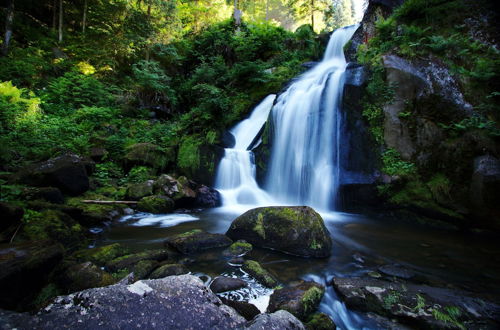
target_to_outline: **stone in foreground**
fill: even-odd
[[[236,290],[247,286],[248,284],[243,280],[237,278],[233,278],[224,276],[217,276],[210,285],[210,289],[215,293],[219,293],[223,292]]]
[[[248,327],[248,329],[255,330],[305,330],[303,324],[289,312],[282,310],[276,312],[271,314],[262,314],[258,316],[252,321]]]
[[[234,220],[226,234],[230,238],[234,240],[243,239],[255,246],[273,249],[290,254],[306,257],[316,257],[320,258],[330,256],[331,252],[332,244],[329,231],[325,226],[323,220],[320,215],[311,208],[306,206],[298,206],[294,207],[268,207],[256,208],[248,211]]]

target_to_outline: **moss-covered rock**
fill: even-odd
[[[251,251],[252,249],[252,244],[249,243],[244,240],[238,240],[238,241],[232,244],[231,245],[228,249],[224,250],[223,253],[226,257],[227,256],[237,257],[245,255]]]
[[[112,272],[116,272],[121,270],[125,270],[132,271],[134,266],[139,262],[145,260],[163,261],[171,258],[171,252],[165,250],[159,249],[161,250],[151,250],[145,251],[138,253],[127,255],[117,258],[107,263],[106,266],[107,269]]]
[[[97,266],[91,262],[84,262],[86,263],[77,264],[70,267],[65,271],[62,277],[63,287],[69,292],[75,292],[90,288],[99,287],[110,285],[115,283],[115,279],[108,273],[102,270]]]
[[[147,196],[140,199],[137,205],[137,209],[144,212],[155,213],[168,213],[173,211],[175,204],[173,200],[166,196],[158,195],[153,196]]]
[[[169,276],[176,275],[180,275],[189,273],[189,271],[184,265],[178,264],[168,264],[161,266],[153,271],[149,276],[149,278],[154,279],[163,278]]]
[[[226,235],[234,240],[243,239],[256,246],[278,250],[286,253],[308,257],[328,257],[331,253],[332,242],[328,230],[325,226],[323,220],[320,215],[311,208],[305,206],[303,207],[265,207],[253,209],[248,211],[234,220],[227,232]]]
[[[225,247],[231,245],[232,241],[226,236],[222,234],[215,234],[209,233],[198,229],[187,232],[170,237],[165,241],[165,245],[169,246],[173,248],[182,253],[187,254],[199,252],[203,250],[215,248]]]
[[[158,261],[152,260],[142,260],[135,264],[132,270],[134,277],[135,280],[146,279],[150,275],[152,271],[158,267],[159,263]]]
[[[153,190],[154,182],[153,180],[149,180],[141,183],[131,184],[127,187],[127,189],[125,195],[126,198],[132,200],[139,200],[144,197],[153,195]]]
[[[102,266],[111,261],[119,257],[126,255],[127,251],[125,247],[118,243],[107,245],[95,248],[89,249],[83,249],[78,251],[73,254],[73,256],[76,260],[83,261],[89,261],[97,265]]]
[[[148,166],[156,170],[160,170],[165,169],[168,163],[169,159],[174,157],[170,150],[166,152],[156,145],[149,143],[138,143],[128,147],[126,155],[124,157],[124,163],[125,167],[129,169],[135,166],[141,165]]]
[[[309,281],[302,281],[295,285],[275,290],[271,296],[267,312],[273,312],[281,309],[286,310],[305,322],[313,312],[315,312],[324,294],[325,290],[323,286],[317,283]]]
[[[305,326],[307,330],[334,330],[336,329],[336,325],[328,315],[324,313],[316,313],[312,315],[307,323],[305,323]]]
[[[68,198],[66,203],[68,206],[78,210],[76,215],[74,210],[65,211],[65,208],[59,208],[64,212],[72,215],[75,214],[75,219],[79,221],[83,225],[89,227],[99,225],[107,221],[112,221],[119,217],[122,213],[122,209],[126,206],[115,204],[111,205],[87,203],[83,203],[83,200],[108,200],[111,198],[94,192],[88,192],[83,195],[76,197]]]
[[[275,277],[260,265],[257,261],[252,260],[248,260],[243,263],[242,269],[253,277],[259,282],[265,286],[269,288],[273,288],[277,286],[278,282]]]

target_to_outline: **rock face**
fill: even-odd
[[[226,234],[229,237],[234,240],[243,239],[256,246],[278,250],[290,254],[307,257],[328,257],[331,253],[332,242],[328,230],[325,226],[323,220],[319,214],[315,212],[312,208],[304,206],[305,207],[265,207],[253,209],[248,211],[234,220]]]
[[[41,241],[16,244],[0,245],[0,308],[15,309],[19,304],[29,302],[37,292],[45,283],[49,274],[60,261],[62,259],[64,251],[62,246],[54,244],[48,241]]]
[[[381,280],[364,278],[334,278],[332,284],[348,307],[367,312],[373,312],[390,318],[394,318],[402,322],[422,328],[477,328],[481,325],[486,328],[494,327],[500,316],[500,306],[481,299],[471,297],[466,292],[406,283],[395,283]]]
[[[93,162],[86,160],[79,156],[74,154],[67,154],[36,164],[29,166],[19,172],[15,177],[22,182],[35,186],[53,186],[70,195],[77,195],[81,194],[89,189],[89,180],[88,175],[93,171]]]
[[[188,232],[168,238],[165,242],[165,245],[175,249],[183,254],[187,254],[199,252],[203,250],[214,248],[218,248],[228,246],[232,244],[232,241],[226,235],[220,234],[214,234],[210,233],[200,230],[193,230]]]
[[[60,329],[66,328],[77,329],[109,328],[120,329],[140,328],[149,329],[232,329],[243,327],[245,320],[231,308],[221,303],[219,299],[205,287],[201,280],[196,277],[188,275],[166,277],[162,279],[138,281],[130,285],[114,285],[103,288],[90,289],[70,295],[56,298],[55,302],[32,317],[25,314],[18,314],[2,313],[1,318],[5,327],[14,327],[21,329],[43,328]]]
[[[229,291],[236,290],[247,286],[248,284],[244,281],[240,279],[223,276],[218,276],[220,277],[216,277],[210,285],[210,289],[215,293],[219,293]]]
[[[302,281],[298,284],[276,290],[273,293],[270,298],[269,305],[267,311],[272,312],[279,310],[285,310],[291,313],[295,316],[304,321],[307,320],[310,315],[315,312],[325,292],[325,288],[321,285],[317,283],[308,281]]]

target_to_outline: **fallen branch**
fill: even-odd
[[[113,201],[95,200],[83,200],[80,202],[84,203],[95,204],[132,204],[136,204],[139,202],[135,201]]]

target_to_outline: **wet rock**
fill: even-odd
[[[497,158],[487,155],[481,156],[474,159],[474,164],[470,190],[471,200],[475,207],[479,209],[484,208],[500,210],[500,206],[498,202],[498,197],[500,193],[500,162]]]
[[[400,278],[405,279],[411,279],[415,277],[416,273],[407,268],[404,267],[400,265],[394,264],[396,265],[384,265],[378,268],[378,270],[382,273],[386,275]]]
[[[6,324],[19,329],[94,329],[101,328],[128,329],[135,328],[152,329],[156,328],[169,329],[235,329],[243,326],[246,321],[231,308],[221,303],[219,299],[196,277],[188,275],[166,277],[162,279],[138,281],[130,285],[114,285],[102,288],[91,289],[66,296],[56,298],[55,302],[34,316],[1,312],[0,317]]]
[[[152,180],[148,180],[148,181],[140,183],[132,184],[128,186],[125,195],[126,198],[132,200],[139,200],[144,197],[153,195],[153,187],[154,181]]]
[[[5,202],[0,202],[0,212],[1,216],[0,225],[0,232],[10,227],[19,225],[24,214],[23,208],[13,204]]]
[[[162,266],[161,266],[153,271],[149,276],[152,279],[164,278],[165,277],[175,275],[180,275],[189,273],[189,271],[184,265],[180,264],[167,264]]]
[[[228,264],[232,266],[239,267],[243,265],[245,261],[246,260],[242,257],[237,257],[235,258],[230,258],[232,259],[228,260]]]
[[[80,261],[90,261],[96,265],[103,266],[107,263],[119,257],[123,256],[127,254],[127,249],[118,243],[107,245],[95,248],[89,249],[83,249],[76,252],[71,256]]]
[[[165,241],[165,245],[171,247],[180,252],[184,254],[189,254],[199,252],[203,250],[228,246],[232,244],[232,241],[226,236],[222,234],[214,234],[210,233],[200,230],[196,229],[188,232],[170,237]]]
[[[305,329],[303,323],[294,316],[288,312],[283,310],[280,310],[271,314],[261,314],[257,316],[254,320],[248,323],[246,327],[247,329],[256,330],[269,329],[278,330],[296,330]]]
[[[62,276],[62,286],[69,292],[74,292],[86,289],[105,286],[113,284],[117,281],[108,273],[102,270],[94,264],[90,262],[83,263],[74,265],[65,270],[64,274]]]
[[[223,251],[223,255],[233,257],[238,257],[243,256],[249,253],[252,249],[252,245],[244,240],[238,240],[238,241],[234,243],[227,249]]]
[[[138,253],[127,255],[114,259],[106,264],[106,268],[113,272],[125,269],[132,270],[135,265],[139,262],[145,260],[163,261],[171,258],[171,252],[164,250],[149,250]]]
[[[218,191],[212,188],[203,185],[196,189],[196,199],[195,203],[197,207],[205,207],[210,208],[217,207],[222,205],[222,202],[220,194]]]
[[[44,200],[51,203],[58,204],[64,204],[64,197],[59,189],[54,187],[41,187],[39,188],[28,188],[23,192],[24,197],[28,200],[34,200],[39,199]]]
[[[129,147],[124,157],[124,165],[128,170],[135,166],[147,166],[152,168],[156,170],[160,170],[165,168],[169,160],[169,155],[162,150],[159,146],[149,143],[138,143]],[[174,157],[171,154],[170,157]]]
[[[304,321],[308,319],[310,315],[316,311],[323,296],[326,289],[320,284],[310,281],[301,281],[300,283],[287,287],[279,289],[274,291],[270,298],[269,305],[267,311],[272,312],[279,310],[286,310],[298,318]]]
[[[230,132],[228,131],[224,131],[221,135],[221,143],[224,148],[233,148],[235,144],[235,139],[234,135]]]
[[[154,270],[158,267],[159,263],[158,261],[152,260],[142,260],[135,264],[133,268],[132,267],[133,279],[135,280],[146,279],[152,272]],[[175,274],[178,275],[180,274]]]
[[[173,211],[175,206],[174,201],[170,198],[166,196],[158,195],[153,196],[147,196],[140,199],[137,205],[137,209],[140,211],[158,214],[165,213],[169,213]]]
[[[237,278],[233,278],[224,276],[218,276],[220,277],[216,277],[210,285],[210,289],[215,293],[219,293],[227,291],[231,291],[239,289],[247,286],[248,284],[243,280]]]
[[[15,180],[34,186],[48,186],[57,187],[67,194],[76,196],[82,194],[90,188],[88,175],[93,169],[94,163],[74,154],[70,153],[47,160],[47,161],[28,166],[15,175]]]
[[[334,330],[337,328],[334,322],[333,321],[327,314],[323,313],[314,313],[305,325],[307,330]]]
[[[45,283],[50,273],[61,260],[63,256],[64,251],[61,245],[48,241],[40,241],[36,242],[30,242],[0,245],[0,308],[14,309],[25,303],[30,303],[36,293]]]
[[[481,324],[494,324],[500,315],[500,306],[492,302],[477,298],[467,292],[407,283],[395,283],[377,279],[365,278],[334,278],[332,283],[341,298],[349,308],[360,310],[366,312],[373,312],[389,318],[398,320],[399,322],[422,328],[476,328]]]
[[[269,288],[273,288],[277,286],[278,282],[274,276],[261,266],[258,262],[252,260],[248,260],[243,263],[242,269],[256,279],[260,283]]]
[[[328,257],[331,253],[332,242],[328,230],[325,226],[323,220],[319,214],[309,207],[304,206],[302,207],[266,207],[256,208],[248,211],[234,220],[226,233],[227,236],[234,240],[243,239],[256,246],[278,250],[287,253],[307,257]]]
[[[260,314],[260,312],[258,308],[254,305],[247,302],[241,301],[236,301],[224,298],[225,297],[219,297],[224,304],[233,308],[242,316],[248,321],[252,320],[256,316]]]
[[[163,174],[154,182],[154,191],[158,194],[167,196],[172,199],[175,203],[175,208],[190,207],[196,206],[196,200],[197,196],[196,187],[197,185],[183,176],[179,177],[176,179],[169,175]],[[209,198],[208,195],[204,197]],[[203,199],[203,196],[199,197]]]

